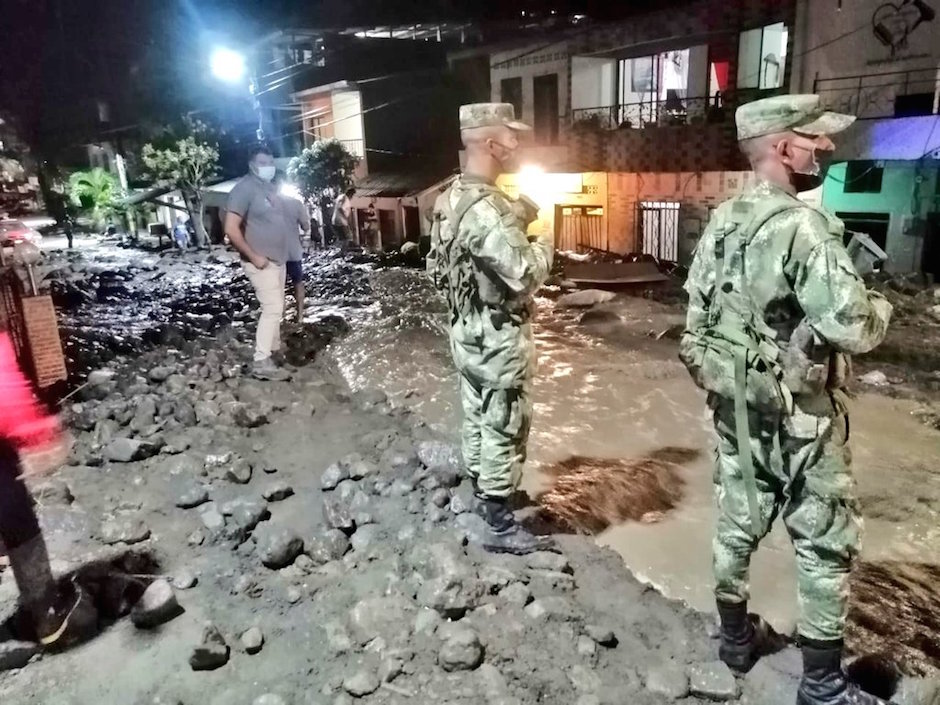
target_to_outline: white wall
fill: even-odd
[[[616,60],[611,59],[576,56],[572,58],[571,99],[572,110],[610,106],[616,104]]]
[[[799,0],[793,50],[794,58],[791,92],[808,93],[813,91],[815,77],[828,78],[923,70],[916,77],[926,81],[915,90],[906,87],[903,78],[871,80],[869,84],[884,84],[875,92],[887,96],[881,103],[890,106],[896,93],[924,92],[940,64],[940,1],[924,0],[939,15],[931,22],[922,22],[914,28],[918,18],[916,6],[894,2],[895,7],[901,7],[901,13],[882,0],[843,0],[841,12],[836,2],[822,2],[818,0]],[[887,46],[877,38],[873,28],[877,23],[884,27],[895,46]],[[865,106],[878,97],[869,95],[862,101],[863,115]]]
[[[335,91],[332,95],[332,103],[333,134],[337,140],[362,140],[363,136],[361,96],[358,90]]]
[[[559,96],[559,115],[565,114],[569,103],[569,83],[568,76],[569,60],[567,42],[560,42],[547,47],[539,44],[491,54],[491,89],[493,102],[502,102],[501,93],[501,83],[503,79],[520,77],[522,81],[523,110],[520,118],[530,124],[534,123],[534,95],[533,80],[537,75],[558,74]]]

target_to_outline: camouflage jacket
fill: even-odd
[[[479,384],[493,388],[517,387],[533,376],[535,365],[535,353],[531,327],[534,293],[546,280],[553,261],[552,244],[539,240],[531,243],[526,235],[524,220],[517,205],[493,184],[475,177],[463,175],[436,201],[427,267],[436,287],[444,294],[449,308],[451,350],[458,370]]]
[[[722,261],[743,289],[741,298],[756,315],[772,346],[780,348],[781,380],[805,410],[811,399],[826,397],[825,392],[843,388],[848,367],[846,355],[869,352],[885,338],[892,307],[880,294],[866,289],[843,245],[844,225],[829,212],[809,206],[783,190],[767,183],[760,183],[748,191],[720,205],[705,230],[697,248],[685,287],[690,296],[686,330],[679,350],[688,365],[690,356],[682,348],[697,332],[715,325],[716,284],[721,234],[737,216],[760,210],[770,215],[748,240],[742,255],[724,252]],[[693,376],[707,374],[706,370],[693,370]]]

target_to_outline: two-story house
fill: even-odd
[[[848,228],[869,233],[889,254],[888,268],[894,271],[923,271],[940,279],[940,114],[940,3],[935,0],[902,0],[892,3],[870,0],[823,2],[799,0],[792,92],[817,92],[832,108],[857,115],[859,119],[838,141],[837,157],[842,161],[833,166],[821,192],[822,204],[845,220]]]
[[[417,240],[426,228],[419,210],[437,191],[439,183],[456,170],[459,135],[455,123],[445,118],[456,114],[460,102],[458,85],[447,69],[444,39],[451,30],[441,25],[430,28],[411,26],[410,30],[353,28],[345,31],[286,30],[267,37],[260,51],[267,65],[265,80],[275,87],[262,95],[263,120],[272,126],[283,161],[319,140],[337,139],[361,160],[356,176],[357,195],[354,199],[354,232],[363,241],[382,248],[396,247],[406,239]]]
[[[508,45],[489,47],[491,100],[513,103],[522,119],[533,125],[533,135],[523,150],[521,173],[503,177],[501,184],[511,192],[524,191],[537,196],[545,226],[554,230],[558,247],[565,249],[596,248],[624,253],[643,252],[662,260],[687,262],[712,208],[747,184],[746,164],[737,148],[733,116],[739,103],[788,90],[796,9],[796,0],[695,0],[681,8],[639,13],[620,23],[577,26]],[[469,51],[450,56],[450,61],[468,61]]]

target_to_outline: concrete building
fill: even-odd
[[[622,24],[563,29],[552,35],[450,54],[451,63],[467,63],[485,52],[490,62],[490,100],[514,103],[519,116],[534,126],[534,135],[523,151],[521,173],[503,178],[508,188],[536,193],[542,206],[541,224],[554,230],[558,247],[646,253],[657,258],[686,263],[713,207],[746,182],[747,164],[738,151],[733,118],[736,107],[745,102],[781,92],[819,93],[830,107],[859,115],[859,122],[839,139],[838,160],[822,190],[805,196],[840,214],[850,229],[868,232],[889,251],[891,271],[924,271],[940,277],[938,150],[940,146],[940,23],[937,0],[903,0],[889,5],[876,0],[698,0],[679,12],[671,10],[641,14]]]
[[[398,250],[405,241],[417,242],[430,235],[431,217],[435,200],[449,185],[453,177],[432,171],[418,169],[409,172],[372,174],[361,179],[357,184],[357,192],[352,200],[353,210],[353,228],[358,243],[375,251]]]
[[[319,140],[336,139],[361,160],[354,179],[359,192],[354,203],[354,232],[364,245],[377,249],[396,247],[408,239],[418,240],[424,227],[419,212],[424,196],[457,168],[458,128],[452,122],[440,119],[442,115],[456,115],[460,100],[459,86],[447,68],[444,39],[460,40],[469,27],[438,26],[399,28],[353,28],[339,31],[287,30],[270,35],[259,45],[258,60],[267,67],[264,76],[276,88],[262,96],[262,120],[269,125],[281,157],[290,158]]]
[[[845,161],[834,166],[818,198],[853,230],[868,232],[889,254],[888,270],[900,272],[922,271],[940,278],[940,115],[940,21],[938,0],[907,0],[891,4],[873,0],[854,0],[840,3],[799,0],[791,92],[818,92],[832,108],[860,116],[858,122],[840,138],[837,157]]]
[[[562,29],[554,35],[476,50],[489,52],[492,100],[513,103],[519,116],[534,126],[532,140],[523,148],[521,173],[503,179],[508,188],[537,193],[543,227],[554,229],[557,245],[564,249],[600,248],[622,253],[639,252],[671,262],[687,262],[712,208],[743,184],[746,165],[737,148],[732,114],[739,103],[785,91],[790,81],[793,30],[796,19],[796,0],[697,0],[679,11],[665,10],[634,16],[628,22]],[[451,63],[470,60],[472,50],[449,55]]]

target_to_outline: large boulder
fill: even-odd
[[[438,663],[444,670],[449,672],[471,670],[477,669],[483,661],[484,651],[477,634],[469,627],[459,623],[448,623],[441,627],[438,634],[443,640],[443,644],[438,654]]]
[[[304,542],[292,529],[274,524],[270,522],[264,522],[254,533],[259,556],[263,565],[272,569],[280,569],[289,565],[303,552]]]
[[[172,587],[166,580],[160,579],[150,584],[141,598],[131,611],[131,619],[134,625],[139,628],[146,629],[152,628],[169,621],[183,612],[178,602]]]
[[[153,444],[145,442],[140,440],[127,438],[115,438],[109,443],[105,449],[105,457],[112,462],[127,463],[142,460],[151,457],[157,453],[159,449]]]

